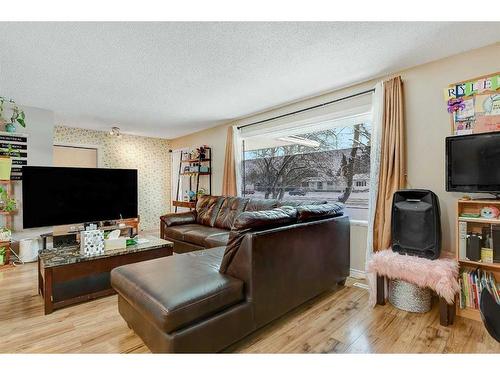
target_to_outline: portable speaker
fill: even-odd
[[[481,247],[482,238],[480,234],[474,233],[470,233],[467,237],[467,250],[466,255],[467,259],[471,260],[472,261],[480,261],[481,259]]]
[[[401,190],[394,193],[392,208],[392,248],[394,252],[432,259],[436,259],[439,257],[441,248],[441,231],[439,202],[437,196],[431,190],[415,189],[410,190]]]

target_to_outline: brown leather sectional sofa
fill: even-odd
[[[190,352],[218,352],[254,331],[310,299],[338,284],[343,284],[349,273],[349,218],[342,213],[342,206],[335,204],[302,204],[295,202],[284,202],[227,197],[207,197],[199,199],[195,212],[166,215],[162,217],[162,237],[175,241],[174,256],[147,261],[116,268],[111,272],[111,282],[118,294],[118,305],[121,315],[153,352],[175,353]],[[222,246],[210,247],[218,240]]]
[[[281,201],[274,199],[252,199],[236,197],[204,196],[197,202],[196,211],[174,214],[169,214],[165,215],[160,218],[160,233],[161,237],[174,242],[174,252],[181,253],[220,246],[225,246],[229,238],[229,234],[236,217],[243,212],[252,211],[263,211],[285,206],[295,207],[300,206],[326,204],[326,201],[315,202],[299,201]]]

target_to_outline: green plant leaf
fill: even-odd
[[[19,124],[23,127],[25,128],[26,126],[25,122],[23,118],[20,117],[16,119]]]

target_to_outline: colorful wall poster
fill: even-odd
[[[495,116],[500,115],[500,94],[496,94],[494,95],[490,95],[483,103],[484,112],[486,116]]]
[[[497,116],[481,116],[477,118],[474,124],[474,133],[478,133],[493,132],[500,131],[500,115],[495,115]]]
[[[461,103],[463,103],[463,108],[458,110],[456,113],[456,121],[462,121],[469,118],[474,117],[475,111],[474,99],[472,97],[471,99],[465,100]]]
[[[445,89],[445,97],[447,101],[447,109],[450,115],[453,134],[458,135],[500,131],[500,74],[496,73],[491,75],[485,76],[451,85]]]
[[[490,76],[484,76],[467,82],[463,82],[451,85],[444,90],[445,101],[448,101],[449,99],[472,96],[487,91],[497,91],[500,87],[500,74],[496,73]]]

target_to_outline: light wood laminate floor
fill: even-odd
[[[437,306],[427,314],[411,314],[396,309],[390,305],[378,306],[374,309],[367,306],[368,291],[352,286],[353,281],[349,279],[347,286],[336,291],[324,294],[300,307],[229,348],[228,352],[259,353],[425,353],[500,353],[500,345],[489,336],[481,323],[457,317],[455,324],[449,327],[440,327]],[[117,311],[117,296],[112,296],[59,310],[47,316],[43,315],[42,299],[37,293],[36,264],[28,264],[0,271],[0,353],[149,353],[140,339],[127,326]]]

